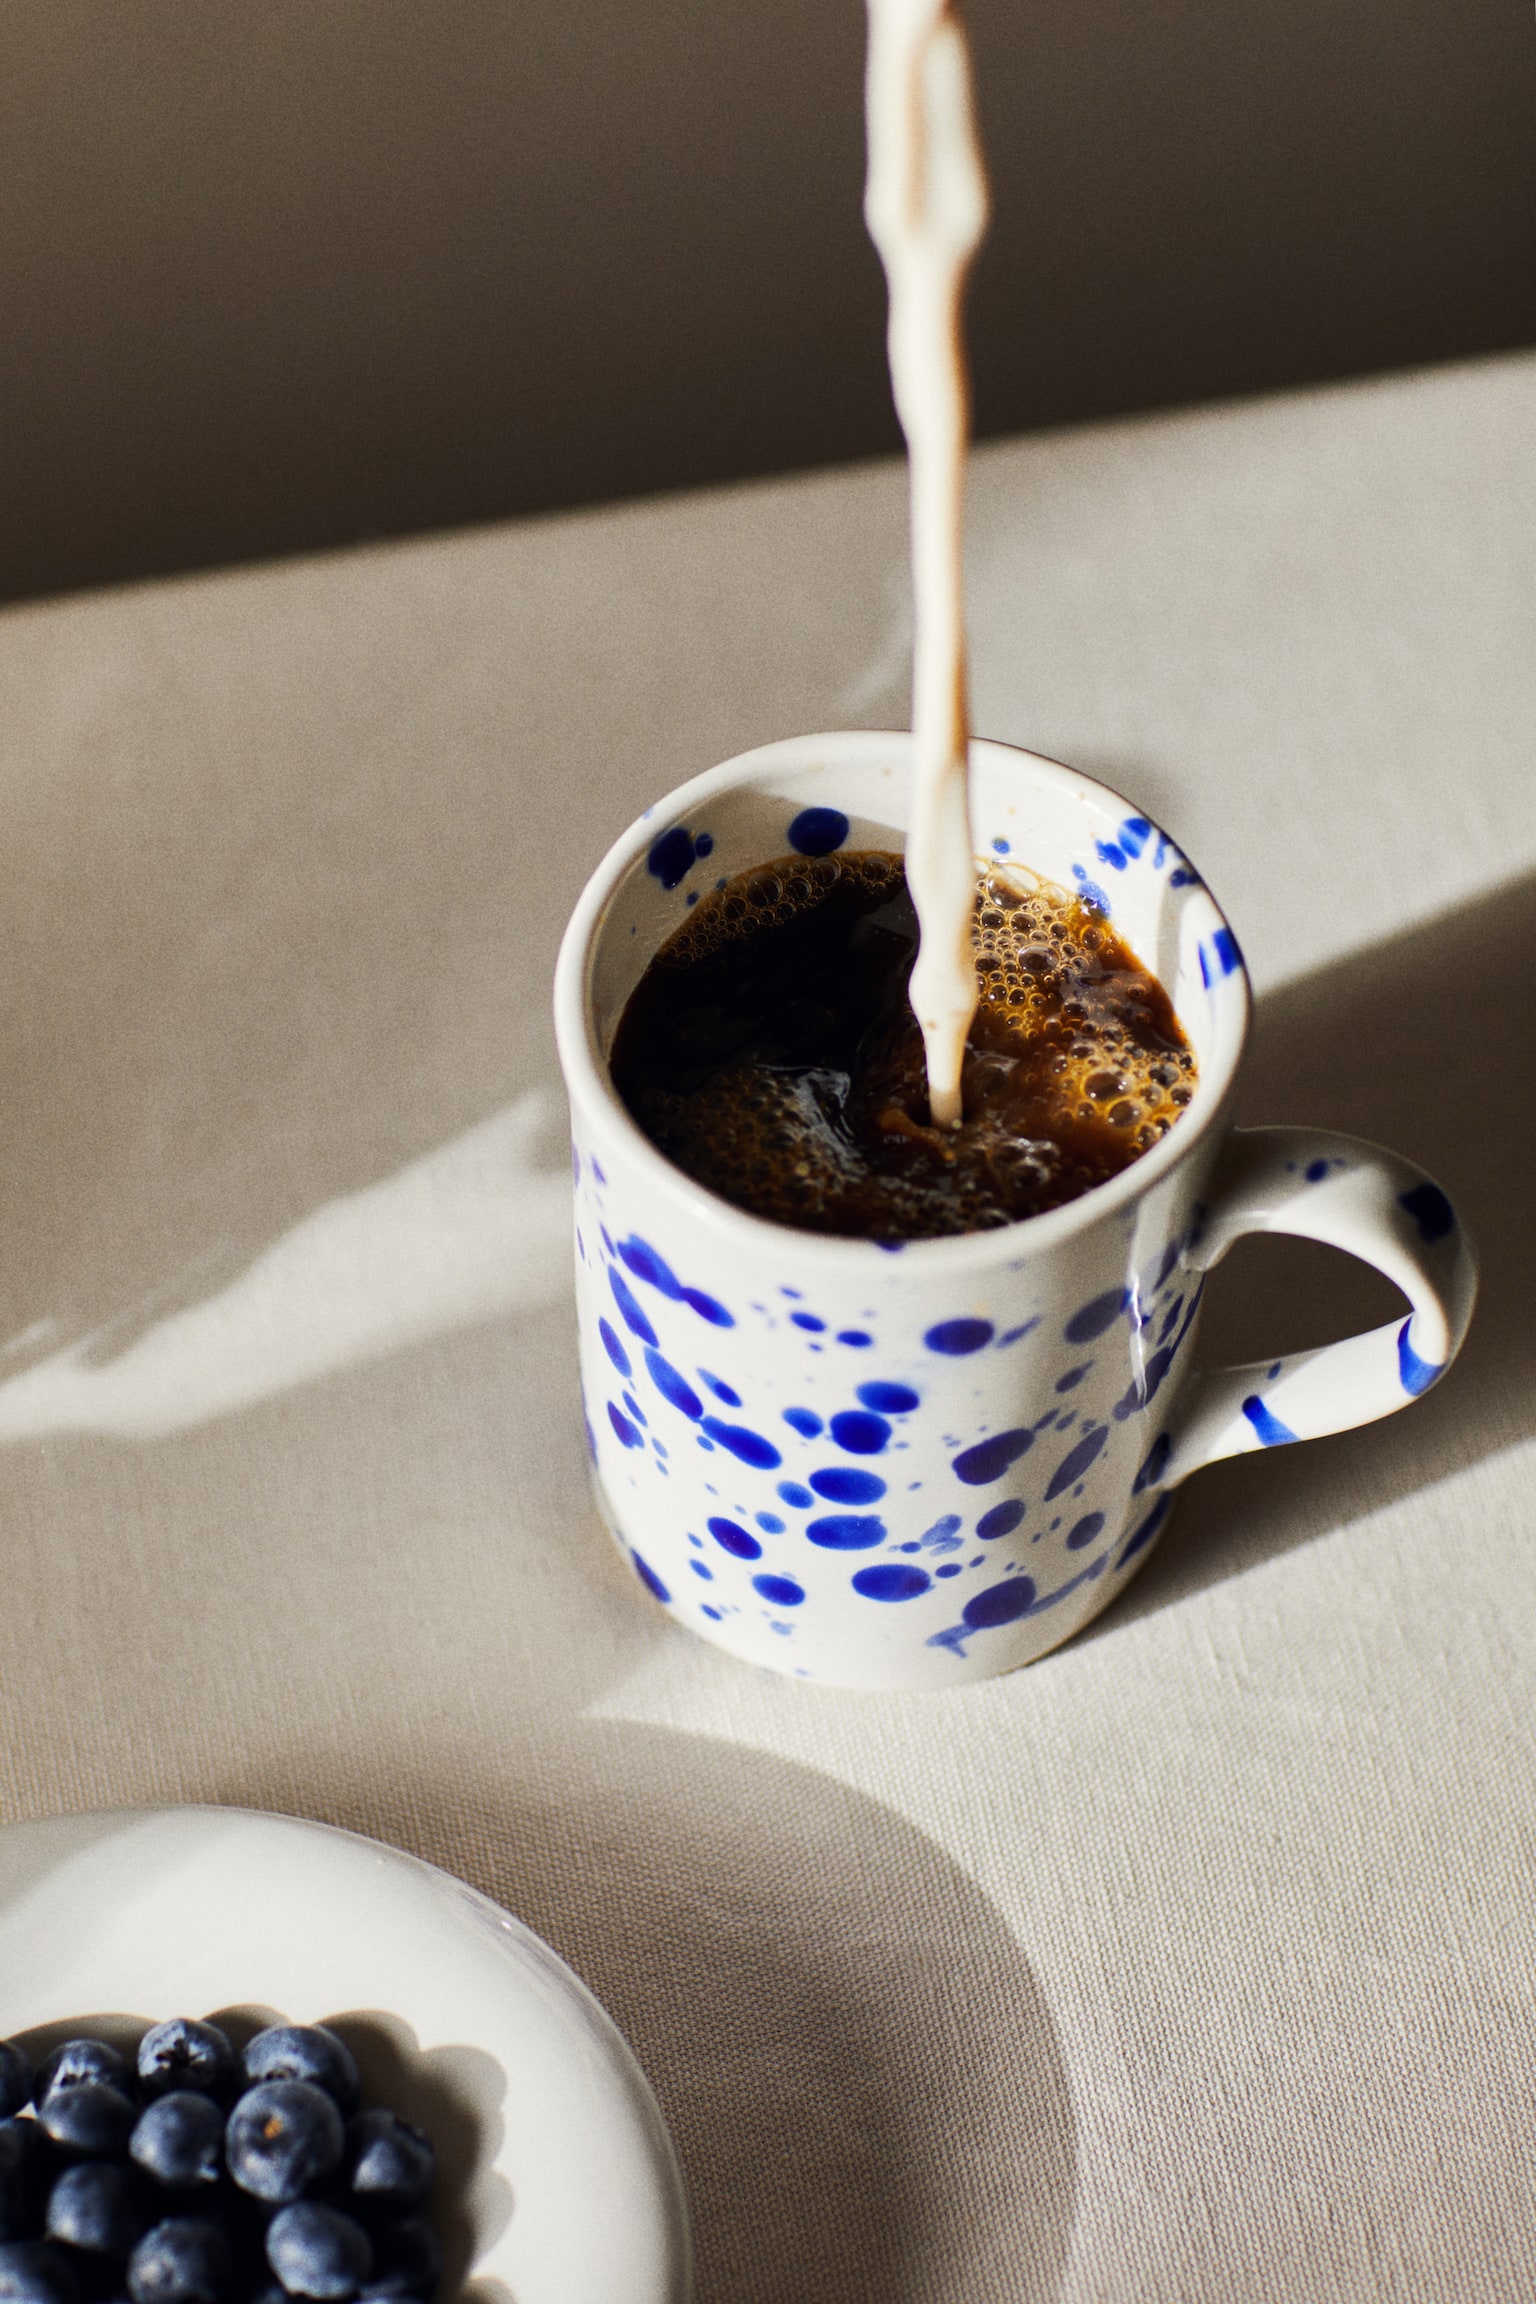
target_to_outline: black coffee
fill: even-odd
[[[614,1084],[637,1124],[661,1151],[702,1186],[755,1215],[804,1229],[893,1241],[994,1229],[1067,1202],[1121,1171],[1165,1133],[1193,1092],[1195,1062],[1164,990],[1094,910],[1055,891],[992,870],[977,891],[976,952],[982,995],[963,1061],[963,1124],[951,1132],[930,1126],[923,1040],[906,993],[919,932],[899,855],[860,851],[816,860],[788,857],[741,876],[704,898],[657,953],[628,1003],[611,1053]]]

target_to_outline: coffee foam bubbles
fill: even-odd
[[[1052,1062],[1062,1119],[1103,1117],[1113,1128],[1124,1128],[1138,1151],[1151,1148],[1189,1102],[1196,1074],[1193,1055],[1167,1038],[1172,1012],[1162,988],[1148,975],[1141,985],[1127,968],[1131,954],[1089,906],[1045,882],[995,866],[984,873],[978,889],[975,934],[982,1012],[1022,1042],[1047,1029],[1058,1044]],[[1115,986],[1112,1007],[1093,982],[1101,970],[1127,979]]]

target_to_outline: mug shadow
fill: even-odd
[[[1063,2058],[1046,2001],[1019,1946],[983,1892],[931,1841],[883,1806],[814,1771],[742,1750],[629,1723],[565,1722],[559,1751],[519,1777],[477,1779],[463,1752],[445,1755],[441,1769],[354,1797],[337,1790],[348,1774],[294,1758],[290,1773],[222,1787],[224,1798],[296,1811],[386,1839],[465,1878],[539,1931],[596,1992],[627,2038],[654,2088],[681,2159],[694,2228],[698,2304],[937,2304],[961,2279],[969,2296],[1041,2304],[1059,2296],[1075,2195],[1074,2123]]]
[[[1198,1474],[1180,1495],[1168,1534],[1128,1592],[1084,1636],[1093,1638],[1450,1476],[1536,1431],[1536,1224],[1530,1206],[1536,1121],[1536,876],[1272,992],[1259,1001],[1235,1116],[1240,1126],[1283,1121],[1343,1130],[1389,1146],[1419,1161],[1449,1191],[1480,1255],[1480,1296],[1463,1353],[1447,1377],[1406,1413],[1327,1439],[1233,1459]],[[1329,1340],[1392,1317],[1404,1300],[1379,1274],[1333,1250],[1269,1236],[1243,1241],[1212,1277],[1199,1341],[1202,1364],[1250,1360]]]

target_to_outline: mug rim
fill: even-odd
[[[789,1241],[814,1264],[835,1267],[889,1265],[890,1249],[872,1238],[810,1231],[743,1211],[688,1176],[651,1143],[621,1101],[596,1041],[590,992],[595,945],[616,887],[657,837],[657,821],[676,818],[767,771],[803,762],[808,750],[849,754],[861,749],[912,743],[909,731],[844,730],[782,738],[741,752],[669,790],[621,833],[588,877],[562,937],[553,979],[556,1044],[573,1110],[589,1100],[617,1130],[650,1187],[689,1219],[766,1248]],[[1054,1209],[984,1231],[908,1240],[895,1244],[925,1272],[967,1271],[1044,1254],[1136,1202],[1195,1153],[1223,1117],[1246,1043],[1252,1012],[1252,988],[1238,940],[1232,938],[1240,996],[1238,1026],[1227,1049],[1218,1048],[1201,1072],[1191,1104],[1162,1139],[1116,1176]],[[1100,780],[1021,746],[973,736],[970,754],[1021,761],[1077,794],[1094,795],[1114,809],[1147,813]],[[1226,915],[1201,874],[1198,885],[1223,929]]]

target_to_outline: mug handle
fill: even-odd
[[[1424,1171],[1400,1156],[1345,1134],[1287,1127],[1234,1130],[1217,1164],[1209,1200],[1183,1262],[1203,1277],[1245,1233],[1289,1233],[1337,1247],[1373,1265],[1400,1288],[1412,1307],[1406,1317],[1325,1346],[1274,1360],[1201,1372],[1192,1377],[1172,1422],[1154,1445],[1136,1486],[1169,1491],[1204,1465],[1244,1452],[1317,1437],[1365,1424],[1402,1408],[1439,1380],[1462,1345],[1478,1286],[1474,1251],[1447,1195]]]

